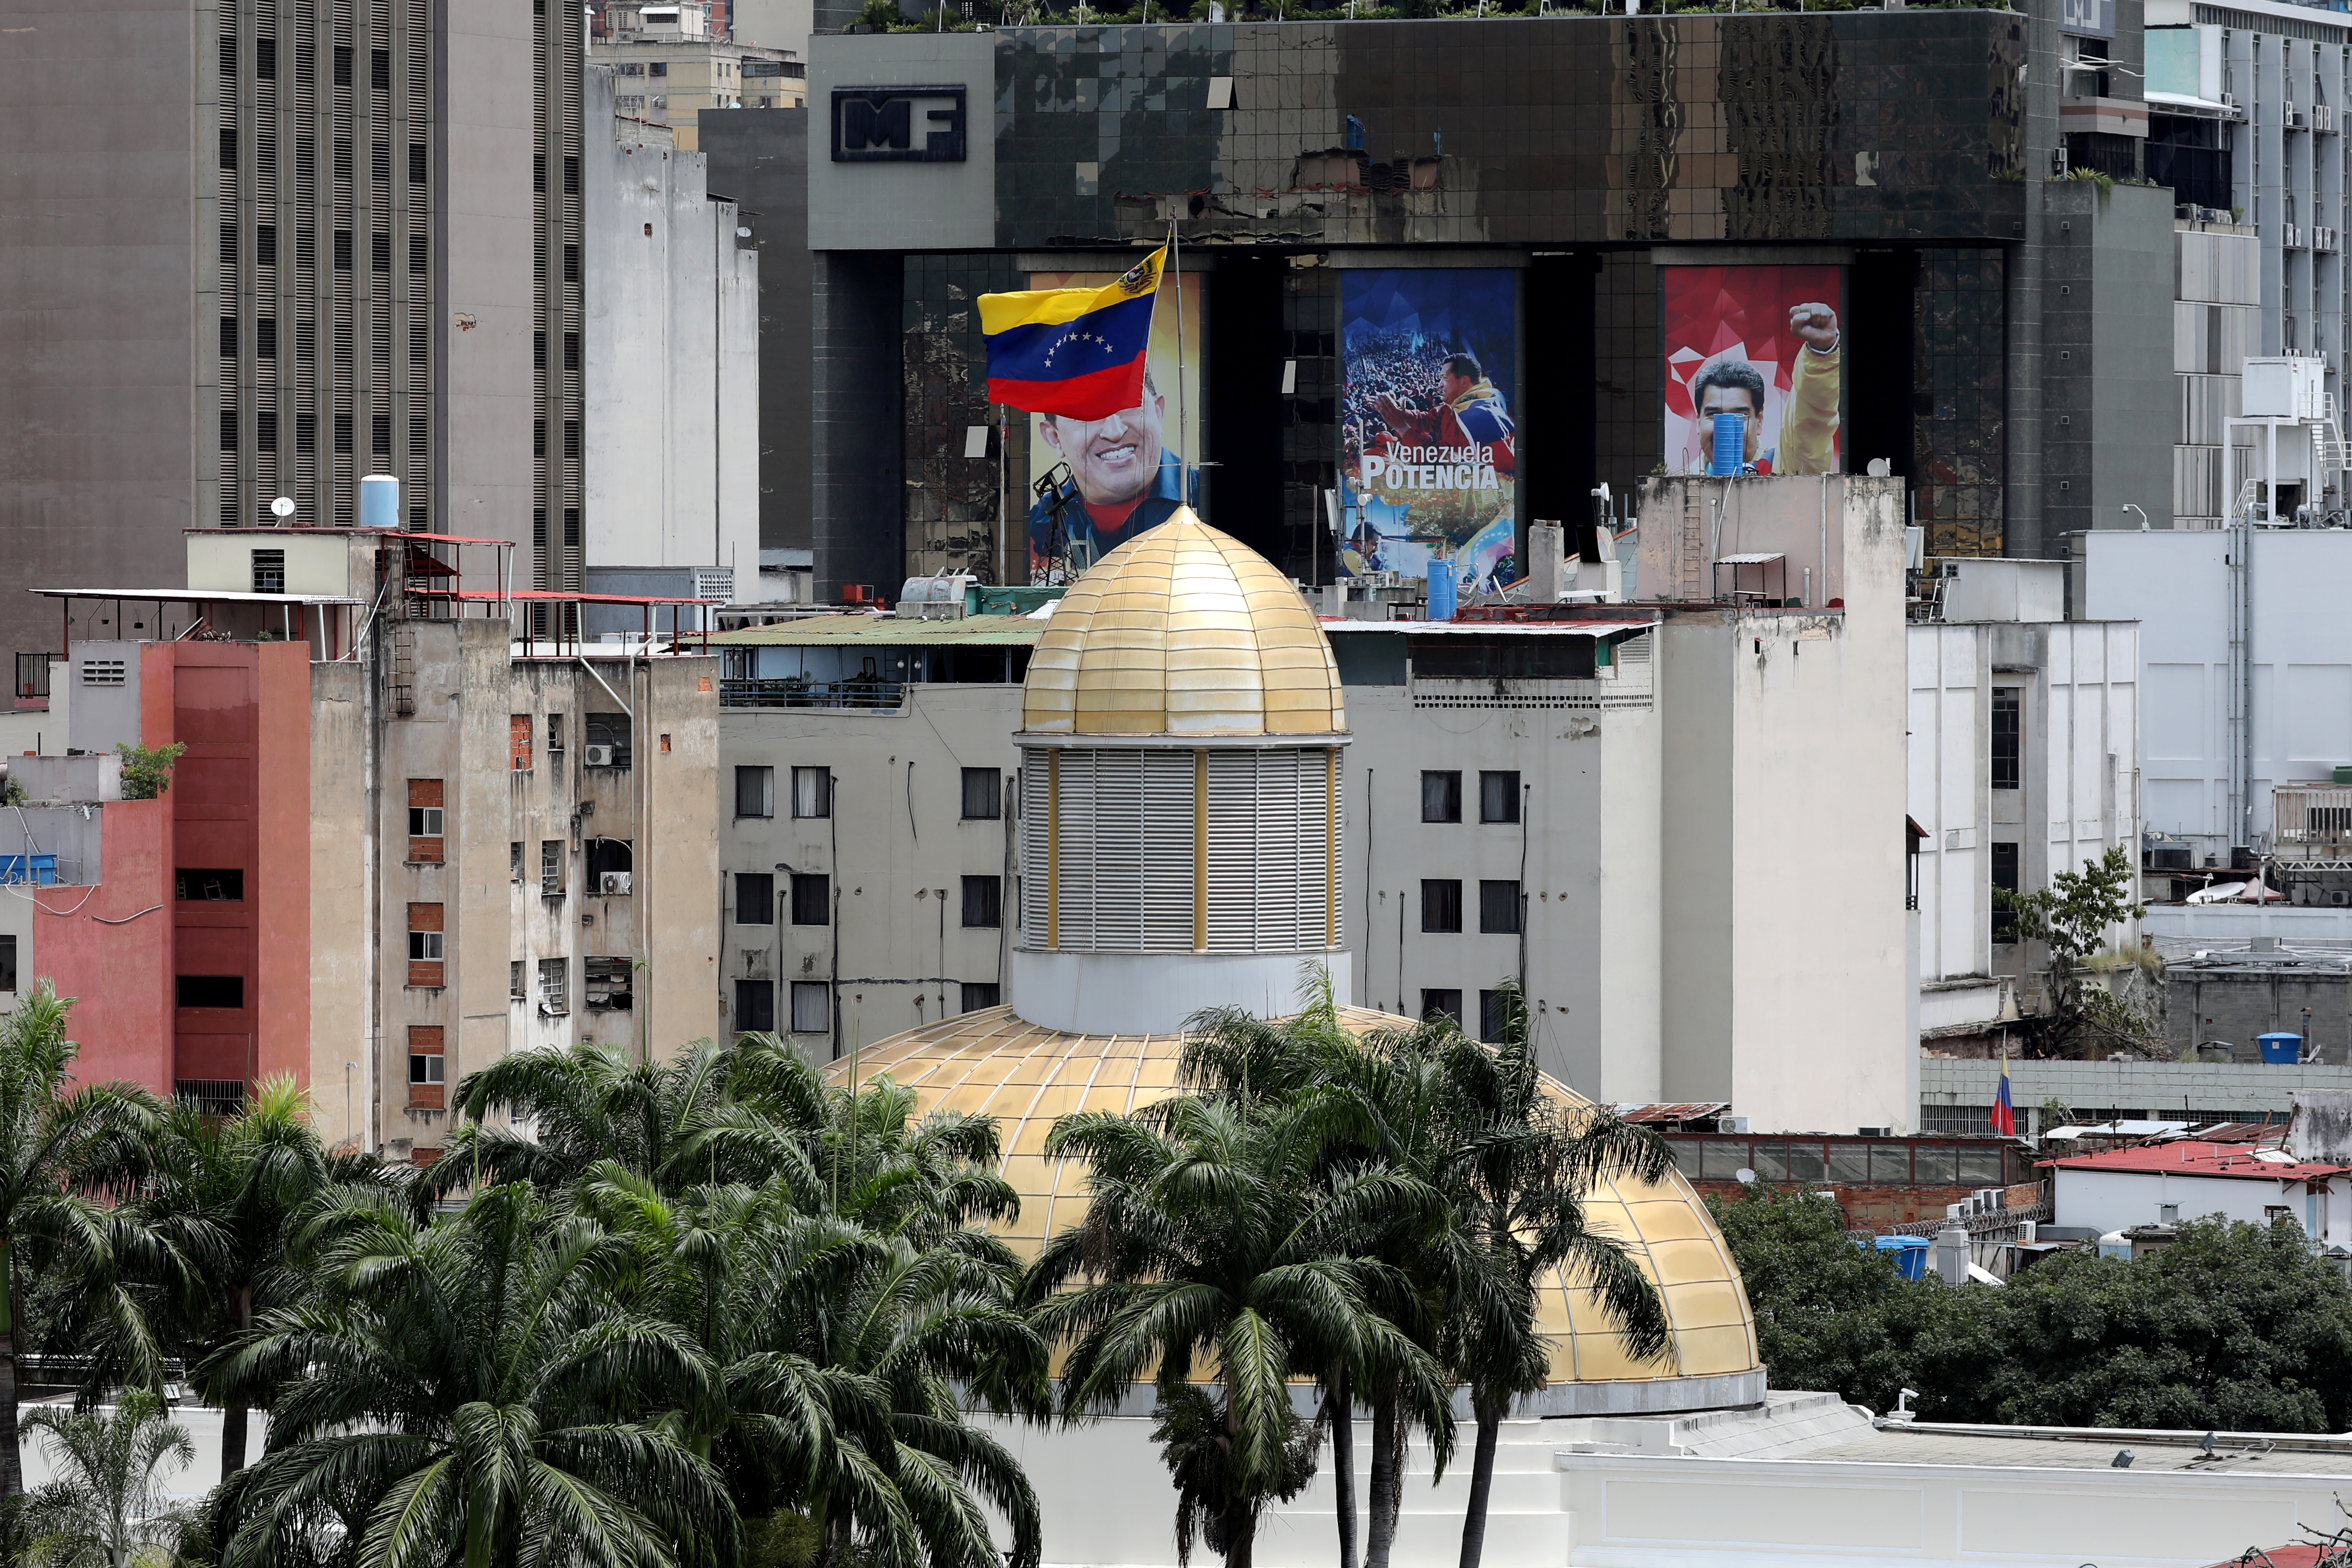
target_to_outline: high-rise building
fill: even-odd
[[[582,386],[562,349],[581,332],[580,87],[583,11],[540,0],[483,0],[457,8],[413,0],[237,0],[168,16],[146,7],[75,13],[68,28],[35,0],[6,0],[0,20],[16,37],[26,84],[0,114],[15,158],[0,182],[0,213],[13,248],[11,322],[0,337],[0,539],[19,580],[60,584],[116,580],[123,562],[176,559],[184,528],[268,526],[282,496],[296,524],[354,525],[360,476],[381,472],[402,479],[405,525],[529,545],[525,586],[577,587],[580,567]],[[0,644],[32,654],[90,634],[20,595],[0,607]]]

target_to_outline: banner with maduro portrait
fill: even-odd
[[[1664,357],[1664,465],[1675,474],[1817,475],[1841,472],[1843,267],[1832,265],[1669,265],[1661,267],[1662,337]]]
[[[1517,577],[1516,442],[1518,279],[1512,269],[1348,270],[1341,275],[1340,325],[1343,388],[1341,484],[1347,528],[1340,556],[1347,575],[1387,570],[1422,576],[1434,559],[1456,562],[1459,592],[1487,591]]]

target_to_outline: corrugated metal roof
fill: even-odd
[[[1408,622],[1381,622],[1325,618],[1320,622],[1328,634],[1382,632],[1423,635],[1523,636],[1535,635],[1581,636],[1604,636],[1623,632],[1650,631],[1658,623],[1654,619],[1606,621],[1587,620],[1533,622],[1474,621]]]
[[[807,618],[710,634],[707,641],[711,647],[751,645],[806,645],[842,643],[866,645],[1034,645],[1050,622],[1015,615],[986,615],[953,620],[923,620],[876,614],[845,613]]]
[[[2352,1166],[2328,1163],[2299,1161],[2273,1150],[2253,1150],[2244,1144],[2183,1139],[2158,1145],[2137,1146],[2042,1161],[2042,1166],[2062,1169],[2274,1180],[2322,1179],[2352,1170]]]
[[[1620,1118],[1627,1122],[1640,1124],[1664,1124],[1703,1119],[1718,1115],[1729,1108],[1729,1102],[1689,1103],[1655,1103],[1619,1108]]]

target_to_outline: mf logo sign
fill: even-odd
[[[2112,38],[2115,35],[2115,0],[2059,0],[2059,25],[2062,34]]]
[[[832,91],[832,160],[835,162],[900,161],[960,162],[966,160],[966,88],[961,85],[946,86],[836,87]]]

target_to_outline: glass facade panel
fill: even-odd
[[[1828,1146],[1828,1179],[1836,1183],[1865,1183],[1871,1181],[1869,1145],[1839,1143]]]

